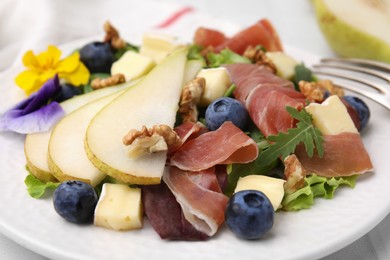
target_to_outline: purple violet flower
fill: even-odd
[[[49,101],[59,93],[60,87],[58,75],[55,75],[55,77],[47,81],[41,88],[41,89],[16,105],[16,106],[7,111],[2,115],[0,115],[0,131],[11,131],[24,134],[47,131],[57,122],[63,117],[65,113],[59,103]]]

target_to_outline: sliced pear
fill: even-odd
[[[122,184],[117,184],[105,183],[102,188],[102,192],[95,210],[94,219],[94,225],[115,230],[129,230],[142,228],[143,222],[143,215],[141,195],[141,188],[130,188],[129,186]]]
[[[170,53],[179,48],[179,44],[176,38],[172,36],[159,33],[148,33],[144,33],[142,43],[140,50],[140,54],[147,56],[155,60],[157,63],[161,63],[168,55]]]
[[[195,78],[195,77],[200,71],[203,67],[203,62],[200,60],[188,60],[186,63],[185,71],[183,80],[183,84],[185,84],[191,80]]]
[[[48,156],[48,162],[49,168],[53,176],[60,181],[71,180],[77,179],[88,183],[95,187],[98,184],[104,179],[106,175],[95,167],[88,158],[84,148],[85,133],[91,120],[101,109],[115,98],[121,94],[124,90],[122,90],[93,101],[70,113],[57,123],[52,132],[49,143]]]
[[[56,181],[56,179],[51,173],[48,163],[48,148],[49,140],[53,129],[47,131],[38,133],[27,134],[25,139],[24,150],[28,168],[31,173],[40,180],[45,182],[50,181]],[[67,114],[73,111],[89,102],[99,98],[116,92],[133,84],[129,82],[116,86],[102,89],[98,90],[82,95],[72,98],[61,103],[61,106],[65,112]]]
[[[287,79],[292,79],[295,74],[295,68],[298,64],[298,62],[292,58],[292,57],[287,54],[283,52],[266,52],[266,54],[265,54],[272,62],[276,67],[276,74],[280,77]]]
[[[133,51],[127,51],[120,59],[112,64],[111,69],[111,73],[112,75],[120,73],[124,75],[127,82],[128,81],[133,80],[145,75],[155,66],[155,61],[151,58],[147,56],[137,53]]]
[[[314,1],[318,23],[324,34],[328,42],[337,54],[347,57],[364,58],[373,59],[390,62],[390,0],[316,0]]]
[[[249,175],[239,179],[236,186],[235,193],[239,191],[246,190],[257,190],[263,192],[269,199],[275,211],[280,207],[284,194],[284,186],[285,180],[280,179],[266,176],[262,175]]]
[[[160,183],[164,168],[167,156],[166,150],[160,152],[144,155],[135,159],[130,158],[129,154],[129,148],[123,144],[123,138],[130,130],[134,129],[141,130],[142,126],[150,127],[157,125],[164,124],[173,127],[175,119],[182,87],[183,76],[186,62],[187,48],[182,48],[169,55],[164,61],[157,66],[142,80],[134,87],[126,91],[101,110],[97,114],[92,120],[87,130],[85,145],[88,156],[92,163],[103,172],[125,183],[138,184],[155,184]]]

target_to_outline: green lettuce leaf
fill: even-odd
[[[283,210],[290,211],[295,211],[303,209],[307,209],[311,207],[314,203],[314,197],[322,197],[326,199],[332,199],[337,188],[342,185],[346,185],[350,187],[355,187],[356,180],[358,175],[356,175],[345,177],[333,177],[329,178],[318,176],[314,174],[309,176],[305,177],[305,186],[291,194],[286,194],[284,197],[282,202]]]
[[[251,61],[247,58],[236,53],[228,49],[224,49],[219,53],[208,53],[207,55],[208,67],[214,68],[219,67],[224,64],[245,63],[251,63]]]
[[[38,179],[33,175],[31,173],[26,176],[26,177],[24,182],[27,188],[27,190],[30,196],[34,198],[40,198],[45,194],[47,190],[54,190],[61,183],[57,182],[46,182],[48,183],[43,182]]]

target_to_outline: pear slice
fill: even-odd
[[[48,155],[48,147],[49,141],[52,131],[52,129],[44,132],[28,134],[26,136],[24,146],[24,151],[27,163],[27,167],[31,173],[36,177],[42,181],[46,182],[51,181],[56,181],[56,178],[52,175],[47,161]],[[129,86],[133,84],[133,82],[128,82],[120,85],[94,91],[83,95],[77,96],[65,101],[60,104],[66,115],[73,111],[87,103],[99,98],[116,92]]]
[[[95,186],[101,182],[106,175],[97,169],[89,160],[85,151],[84,146],[85,133],[91,120],[101,109],[115,98],[121,94],[125,90],[121,90],[109,95],[93,101],[72,112],[59,121],[53,130],[49,141],[48,158],[48,164],[52,174],[58,181],[72,180],[77,179],[88,183]]]
[[[175,51],[171,54],[158,65],[134,87],[126,91],[101,110],[97,114],[92,120],[87,130],[85,144],[88,156],[92,163],[103,172],[122,182],[130,184],[155,184],[160,183],[164,168],[167,156],[166,151],[148,154],[142,156],[137,158],[130,158],[129,155],[128,147],[123,144],[123,138],[130,130],[134,129],[141,130],[142,126],[150,127],[157,125],[164,124],[173,127],[175,120],[182,88],[182,84],[186,62],[187,48],[182,48]]]
[[[390,0],[316,0],[314,1],[318,23],[324,34],[327,40],[336,53],[342,56],[349,57],[374,59],[383,61],[390,62]]]

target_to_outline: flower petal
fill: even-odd
[[[74,53],[64,59],[59,62],[57,68],[56,67],[57,72],[62,73],[71,73],[75,71],[78,67],[80,62],[80,56],[78,52],[74,52]]]
[[[60,105],[56,102],[52,102],[48,104],[49,100],[55,96],[60,91],[59,80],[57,75],[52,79],[48,80],[39,91],[19,103],[14,107],[4,113],[0,118],[0,130],[4,131],[8,130],[23,134],[28,133],[46,131],[64,115],[64,112]]]
[[[32,69],[38,70],[40,66],[37,58],[34,53],[30,50],[31,51],[26,52],[23,57],[22,59],[23,63],[27,68]]]
[[[13,110],[6,113],[4,117],[0,118],[0,130],[7,130],[23,134],[25,134],[46,131],[48,130],[57,122],[64,116],[64,112],[60,105],[56,102],[53,102],[35,111],[28,114],[23,115],[23,112],[19,110]]]
[[[15,79],[15,83],[26,92],[27,95],[29,95],[33,92],[37,90],[41,87],[42,83],[39,79],[39,74],[37,71],[33,70],[28,70],[21,72]]]
[[[88,83],[90,75],[90,73],[84,64],[80,62],[79,65],[76,70],[71,73],[59,73],[60,78],[62,78],[69,82],[70,83],[75,86],[83,85]]]
[[[46,52],[41,52],[37,57],[38,63],[39,61],[40,67],[44,70],[46,70],[51,68],[55,68],[57,66],[61,56],[61,52],[57,47],[53,45],[49,45]]]

